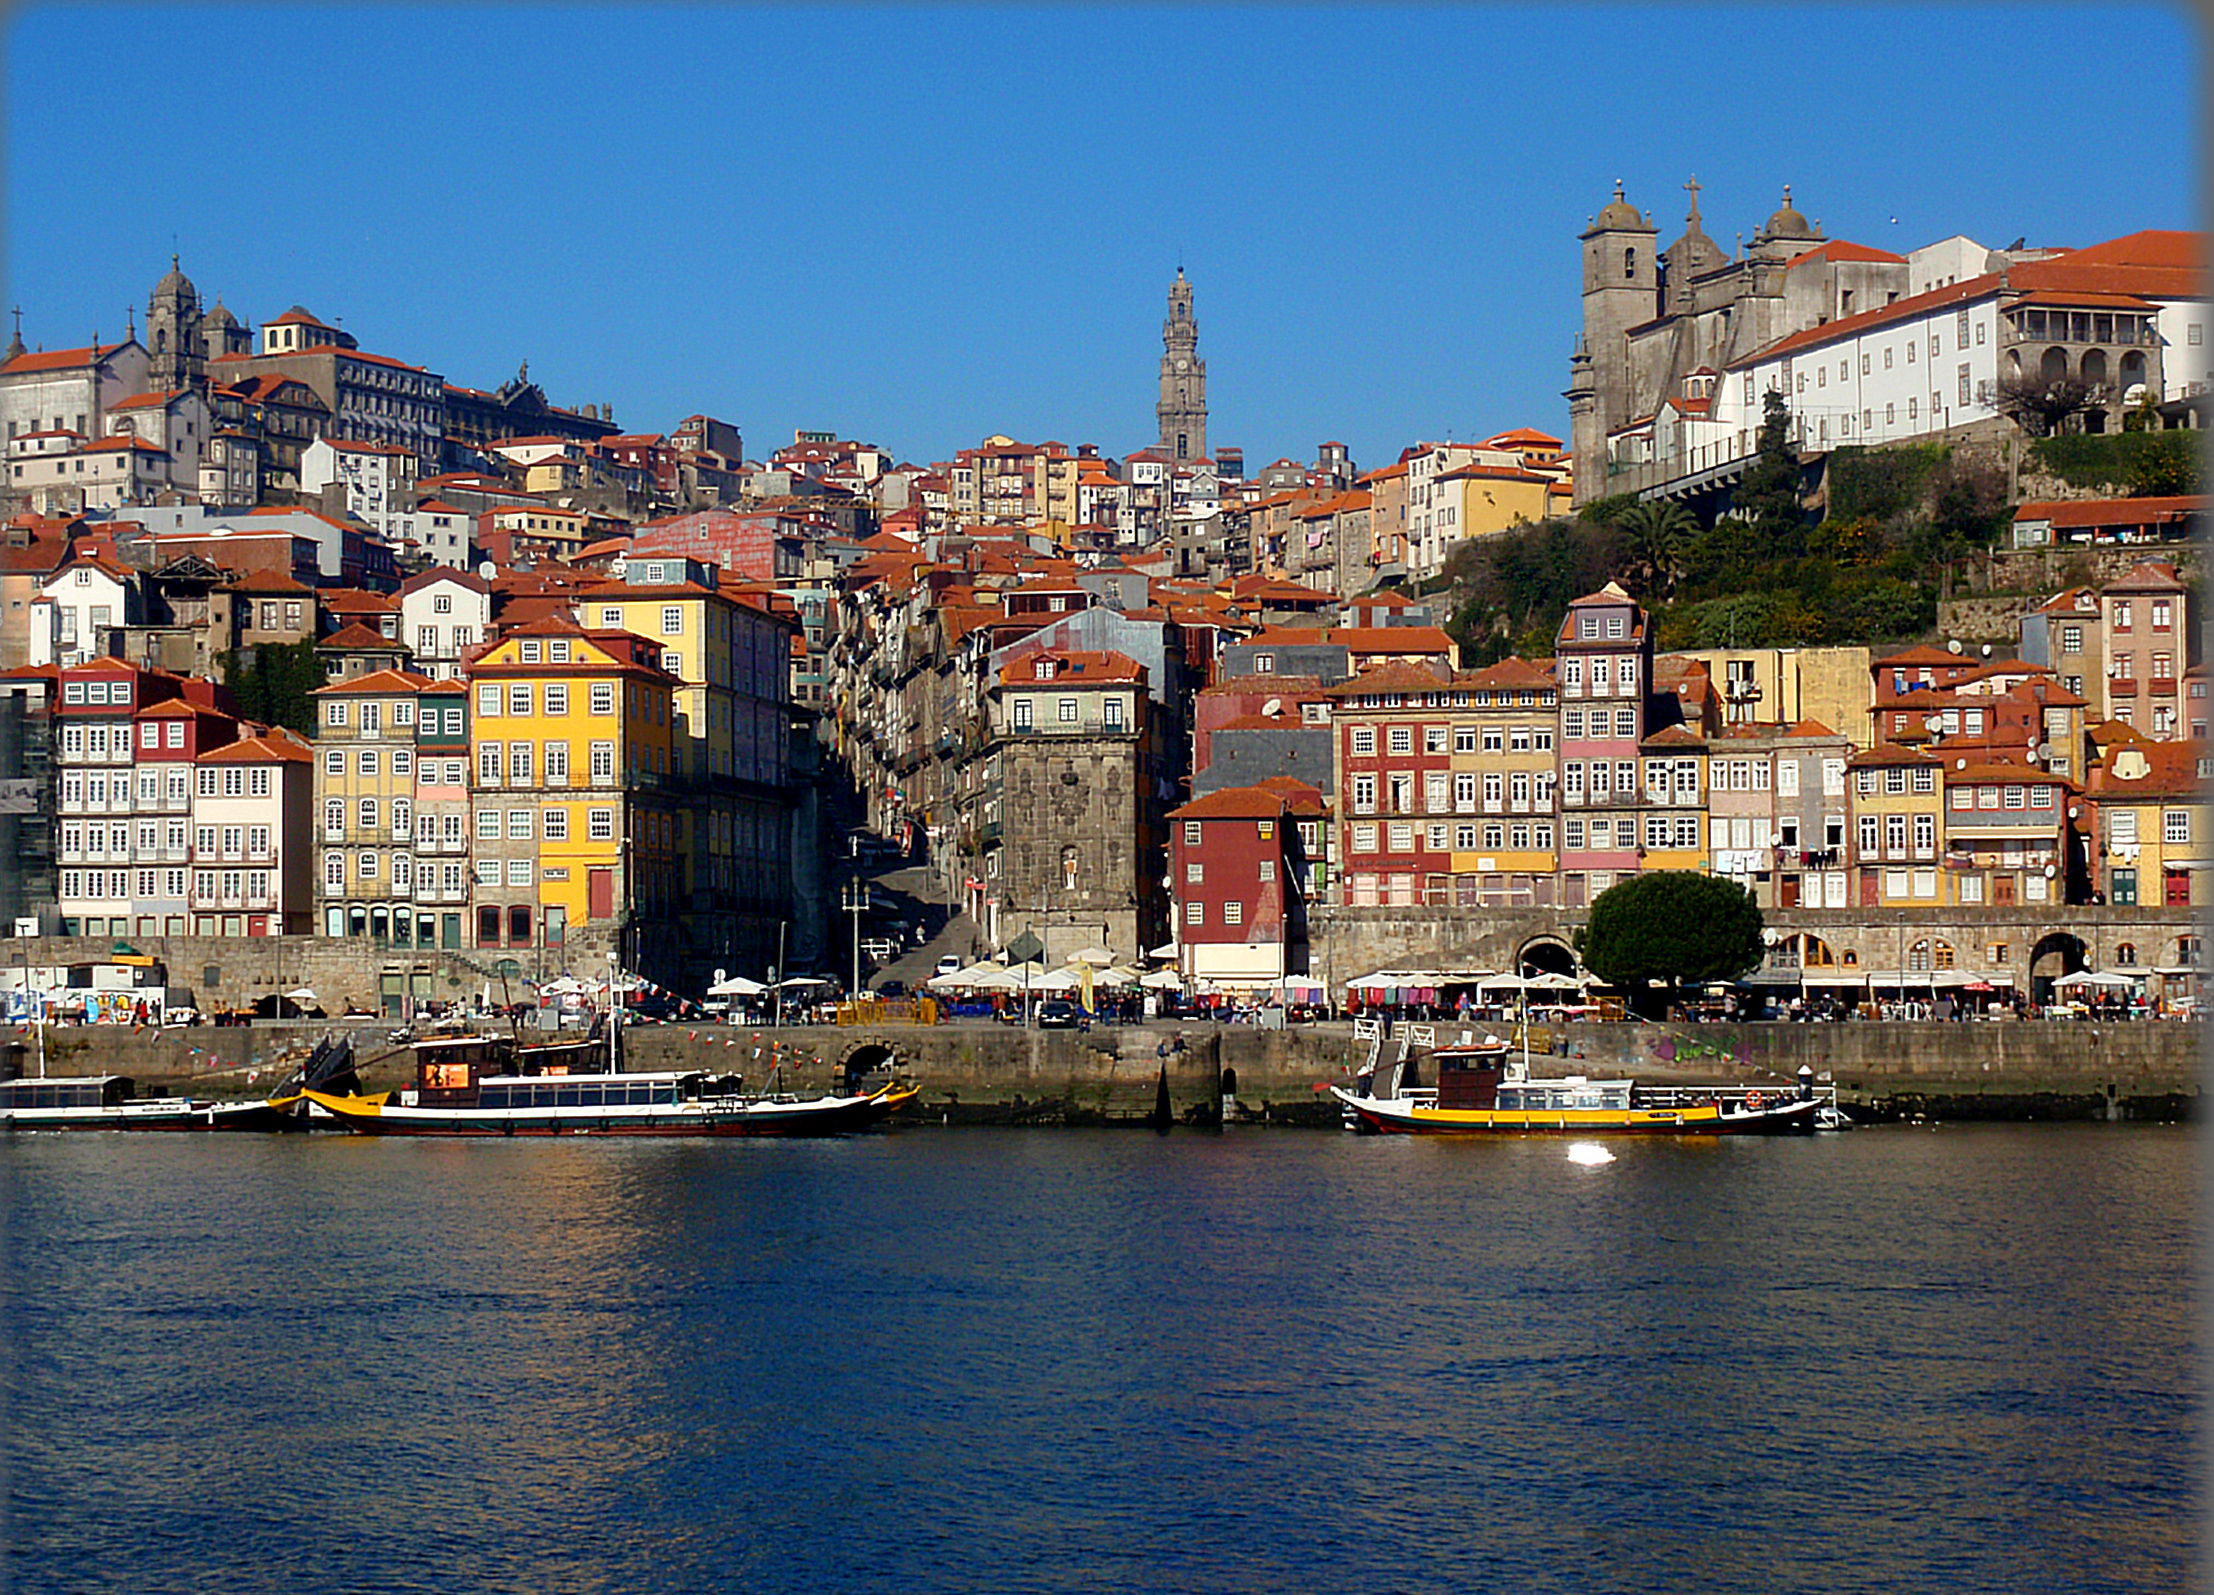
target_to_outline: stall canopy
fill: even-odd
[[[711,997],[727,997],[734,996],[747,997],[763,995],[769,990],[768,986],[741,976],[732,976],[709,987],[705,995]]]

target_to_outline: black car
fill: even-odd
[[[1061,999],[1049,999],[1041,1003],[1037,1011],[1037,1023],[1040,1028],[1077,1028],[1081,1017],[1079,1011],[1072,1002]]]

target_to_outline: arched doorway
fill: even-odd
[[[1517,973],[1528,975],[1541,974],[1576,975],[1577,967],[1573,951],[1564,943],[1552,937],[1538,937],[1524,945],[1517,956]]]
[[[2039,375],[2041,381],[2050,384],[2067,380],[2069,373],[2069,363],[2065,351],[2056,347],[2047,349],[2041,357]]]
[[[858,1090],[865,1077],[880,1074],[888,1079],[896,1072],[898,1059],[895,1050],[888,1044],[871,1041],[858,1044],[846,1053],[840,1064],[840,1072],[848,1091]]]
[[[2040,1007],[2052,1001],[2054,982],[2088,967],[2085,944],[2071,933],[2056,931],[2048,934],[2036,943],[2029,960],[2030,999]]]

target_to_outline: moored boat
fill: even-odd
[[[214,1104],[185,1097],[138,1098],[132,1078],[116,1075],[18,1079],[0,1084],[0,1128],[12,1130],[82,1130],[95,1129],[192,1130],[205,1128]]]
[[[1522,1134],[1796,1134],[1813,1132],[1825,1100],[1803,1085],[1796,1090],[1734,1085],[1647,1085],[1628,1078],[1593,1079],[1583,1075],[1532,1076],[1526,1057],[1518,1057],[1506,1041],[1489,1037],[1436,1048],[1431,1054],[1437,1085],[1423,1089],[1396,1069],[1387,1095],[1367,1095],[1332,1085],[1332,1093],[1362,1132],[1439,1135]]]
[[[793,1093],[746,1093],[741,1076],[692,1071],[632,1073],[579,1071],[572,1066],[586,1055],[564,1047],[516,1049],[499,1037],[461,1035],[428,1038],[415,1044],[416,1078],[413,1088],[367,1095],[304,1090],[305,1099],[357,1133],[375,1135],[477,1137],[589,1135],[652,1136],[817,1136],[841,1134],[874,1126],[913,1098],[914,1088],[891,1084],[870,1092],[805,1098]],[[604,1060],[604,1047],[590,1055]]]

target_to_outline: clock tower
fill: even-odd
[[[1164,325],[1164,351],[1160,368],[1160,396],[1157,408],[1160,447],[1177,464],[1205,457],[1207,416],[1205,363],[1196,355],[1197,327],[1192,311],[1192,290],[1180,266],[1169,293],[1169,316]]]

